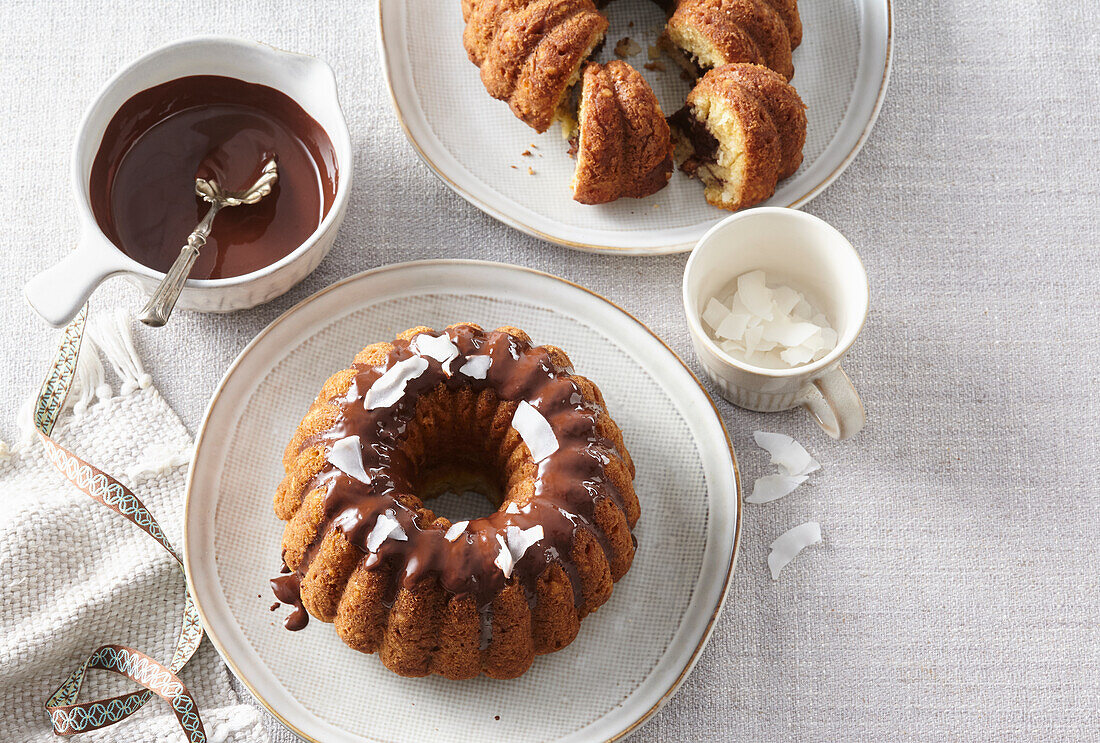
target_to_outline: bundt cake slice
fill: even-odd
[[[796,0],[679,0],[668,22],[665,33],[668,40],[686,55],[698,74],[705,70],[731,63],[753,63],[769,67],[790,80],[794,73],[791,51],[801,42],[802,28]]]
[[[707,202],[730,211],[745,208],[769,198],[774,192],[778,181],[793,174],[801,164],[806,132],[805,107],[797,93],[779,74],[765,67],[751,64],[729,64],[707,72],[687,97],[686,105],[670,118],[682,171],[703,181]]]
[[[670,129],[651,87],[637,71],[623,61],[614,60],[604,65],[590,63],[585,68],[577,117],[578,124],[574,143],[577,161],[572,184],[575,200],[585,204],[602,204],[624,197],[643,198],[666,186],[672,171],[672,149]]]
[[[462,8],[466,25],[463,40],[469,59],[480,68],[482,81],[490,96],[507,102],[516,116],[540,133],[546,131],[556,118],[570,88],[578,81],[583,63],[601,43],[608,26],[606,18],[598,12],[592,0],[463,0]]]
[[[523,331],[507,326],[488,332],[473,324],[458,324],[439,332],[420,326],[401,333],[394,341],[366,346],[351,366],[329,378],[296,430],[283,455],[285,476],[275,496],[275,514],[286,523],[281,547],[287,573],[271,582],[279,599],[296,607],[286,627],[302,629],[310,616],[335,624],[336,633],[354,650],[378,654],[384,666],[403,676],[514,678],[525,672],[537,654],[554,652],[573,642],[583,618],[607,601],[615,583],[629,571],[636,550],[632,530],[641,512],[633,486],[634,465],[596,384],[573,372],[568,356],[556,347],[533,345]],[[432,512],[430,499],[448,487],[475,487],[498,507],[490,516],[453,522]]]

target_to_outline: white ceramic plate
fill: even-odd
[[[188,482],[184,543],[185,569],[206,630],[231,669],[267,708],[304,739],[322,741],[476,740],[571,741],[613,740],[631,731],[668,699],[685,677],[708,638],[730,581],[740,526],[739,484],[730,440],[709,397],[681,360],[641,323],[606,300],[562,279],[520,267],[476,261],[425,261],[383,267],[336,283],[291,309],[257,336],[233,363],[213,397],[200,432]],[[438,327],[465,321],[491,328],[506,324],[522,327],[535,341],[564,347],[578,371],[599,383],[635,461],[642,516],[635,533],[640,544],[631,571],[616,585],[609,603],[584,621],[578,638],[564,650],[537,658],[531,670],[517,680],[452,682],[438,677],[407,679],[391,674],[376,658],[347,649],[331,626],[314,620],[305,630],[291,635],[281,626],[286,607],[272,613],[268,580],[278,572],[282,524],[273,514],[272,498],[282,474],[280,453],[328,374],[346,366],[361,347],[420,324]]]
[[[701,184],[676,171],[668,187],[647,199],[621,199],[609,205],[585,206],[573,201],[569,185],[574,165],[557,125],[540,136],[513,116],[506,103],[491,99],[483,88],[477,68],[468,61],[461,41],[464,25],[458,0],[379,0],[380,53],[398,118],[416,152],[449,187],[491,216],[536,237],[583,250],[645,254],[687,251],[716,222],[729,214],[705,203]],[[796,73],[792,82],[807,105],[808,127],[804,164],[764,205],[797,207],[808,202],[834,180],[854,158],[870,131],[886,91],[891,55],[891,0],[804,0],[800,5],[805,38],[794,54]],[[605,8],[611,24],[600,60],[612,59],[615,43],[626,35],[636,40],[644,51],[627,59],[652,85],[666,114],[678,110],[690,88],[667,59],[665,72],[645,70],[646,47],[654,42],[664,25],[664,16],[652,0],[617,0]]]

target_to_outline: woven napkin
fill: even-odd
[[[124,645],[167,665],[175,650],[185,606],[185,583],[179,562],[149,534],[87,495],[62,474],[33,428],[31,405],[19,416],[25,438],[12,446],[0,441],[0,640],[0,741],[57,741],[44,702],[99,647],[110,644]],[[123,315],[105,313],[90,323],[76,362],[72,387],[50,436],[60,447],[115,478],[135,494],[159,523],[168,542],[181,545],[186,468],[193,443],[187,431],[146,375],[129,339],[129,324]],[[217,743],[256,743],[269,740],[256,710],[238,700],[214,648],[205,641],[178,674],[198,711],[207,740]],[[136,712],[117,723],[78,734],[79,741],[164,741],[201,740],[195,733],[186,736],[169,703],[152,694]],[[78,698],[81,702],[142,691],[136,682],[115,673],[90,669]],[[101,352],[122,382],[117,392],[106,384]],[[116,706],[101,711],[104,716],[122,716]]]

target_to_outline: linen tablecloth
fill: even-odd
[[[911,0],[895,3],[894,72],[882,114],[864,150],[839,180],[805,209],[840,228],[863,255],[872,288],[871,316],[846,365],[868,408],[869,426],[852,442],[832,443],[799,411],[766,417],[719,403],[749,482],[766,471],[766,458],[751,441],[753,429],[781,430],[803,441],[825,466],[812,485],[775,504],[746,507],[742,549],[727,605],[706,651],[679,693],[634,738],[638,740],[1094,740],[1100,738],[1100,578],[1097,441],[1100,437],[1100,325],[1095,304],[1100,281],[1100,146],[1100,40],[1094,3],[1084,0],[975,3],[958,0]],[[356,152],[356,182],[346,221],[333,252],[307,280],[278,301],[231,318],[180,313],[166,329],[138,331],[137,346],[158,386],[192,432],[223,369],[254,334],[291,305],[341,277],[384,263],[430,257],[472,257],[526,264],[583,283],[640,317],[696,369],[678,299],[684,256],[645,258],[590,256],[539,242],[492,221],[446,188],[414,157],[391,111],[375,46],[374,2],[97,3],[62,0],[53,3],[7,2],[0,8],[1,202],[4,210],[0,348],[8,373],[0,406],[0,437],[13,437],[15,410],[38,383],[56,339],[21,302],[20,284],[69,250],[78,236],[68,191],[68,157],[80,114],[109,75],[146,49],[192,33],[230,33],[321,56],[335,67]],[[821,522],[825,543],[806,552],[773,583],[765,567],[767,544],[789,526],[810,519]],[[95,306],[139,306],[139,296],[128,284],[113,280],[94,297]],[[293,740],[268,717],[276,741]]]

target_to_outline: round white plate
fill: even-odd
[[[475,66],[468,61],[462,43],[463,24],[459,0],[379,0],[380,53],[396,112],[412,146],[428,166],[457,193],[499,221],[542,239],[583,250],[648,254],[686,251],[716,222],[729,214],[705,202],[701,183],[676,172],[667,188],[642,200],[625,198],[608,205],[586,206],[573,201],[570,184],[574,163],[557,125],[541,136],[514,117],[506,103],[488,97]],[[891,55],[891,0],[804,0],[800,5],[805,38],[794,54],[796,73],[792,82],[807,105],[808,127],[804,164],[764,205],[797,207],[808,202],[834,180],[854,157],[870,132],[886,91]],[[681,78],[673,62],[662,56],[666,71],[646,71],[647,51],[664,26],[664,15],[652,0],[617,0],[604,8],[611,24],[600,60],[611,59],[616,41],[629,36],[642,46],[642,52],[627,59],[652,85],[667,115],[682,106],[690,85]]]
[[[184,542],[185,570],[206,631],[232,670],[262,703],[301,737],[316,741],[485,740],[534,741],[608,741],[627,734],[668,699],[690,670],[712,629],[731,577],[740,526],[739,482],[729,438],[709,397],[679,358],[637,320],[603,298],[562,279],[520,267],[476,261],[424,261],[384,267],[339,282],[294,307],[257,336],[231,366],[212,399],[199,435],[188,483]],[[616,586],[609,602],[583,622],[578,638],[564,650],[537,658],[528,673],[513,681],[400,678],[383,667],[377,658],[348,649],[330,625],[314,620],[302,632],[290,633],[281,626],[287,607],[272,612],[269,579],[278,573],[282,524],[274,515],[271,500],[282,475],[281,454],[296,425],[330,373],[346,366],[360,348],[422,323],[439,328],[454,322],[475,322],[489,329],[506,324],[521,327],[536,341],[564,347],[578,371],[598,382],[636,463],[642,517],[635,532],[639,545],[632,569]]]

